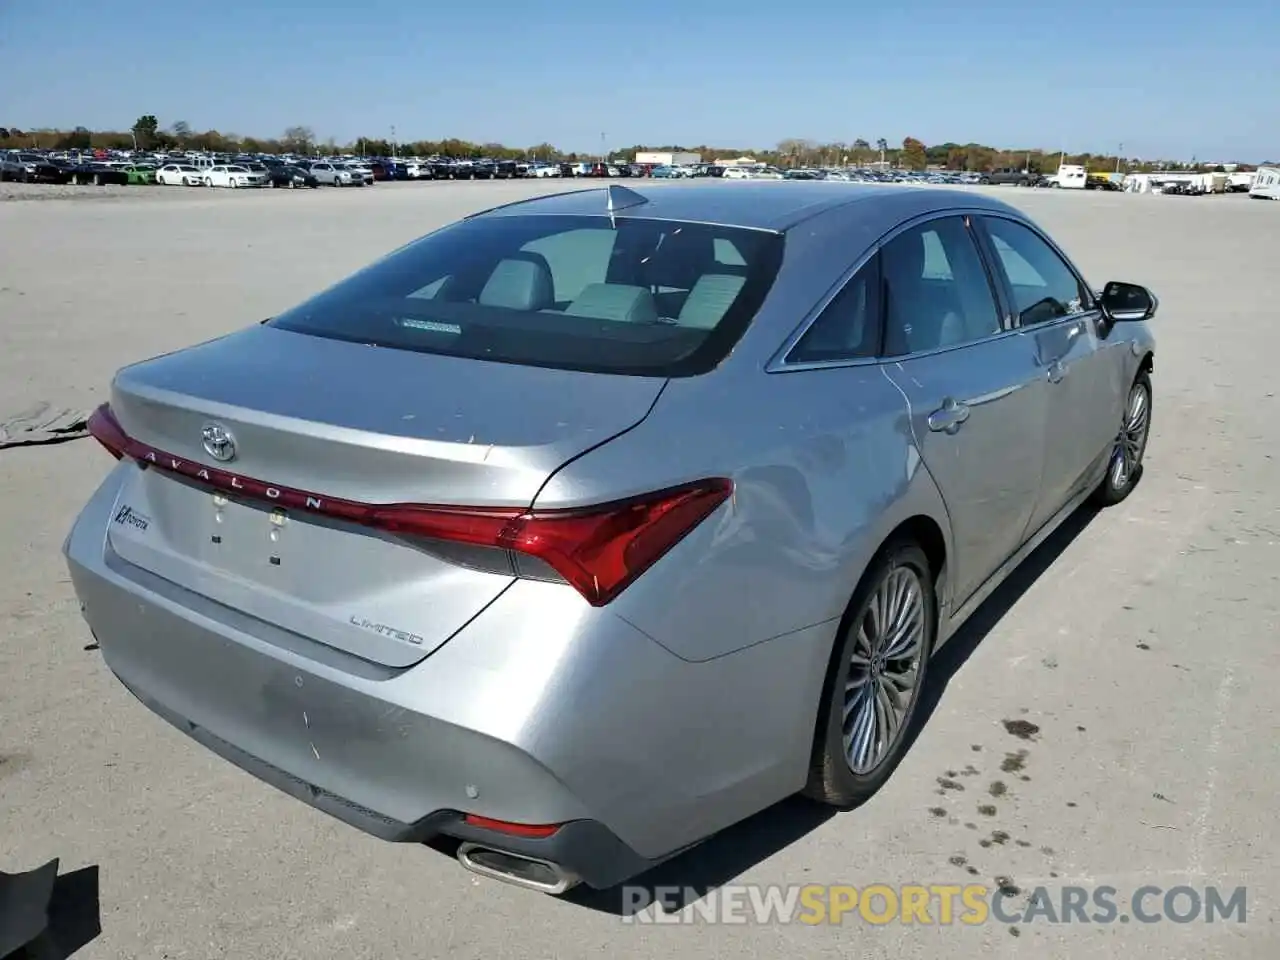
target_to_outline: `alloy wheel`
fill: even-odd
[[[917,690],[925,636],[926,608],[923,584],[915,570],[905,565],[891,569],[872,594],[860,619],[854,626],[855,636],[843,698],[842,732],[845,757],[854,773],[863,776],[873,771],[890,753],[902,733]]]
[[[1136,382],[1130,392],[1123,422],[1113,448],[1110,480],[1113,488],[1122,489],[1133,479],[1140,464],[1144,450],[1150,421],[1150,398],[1146,385]]]

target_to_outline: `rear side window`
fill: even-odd
[[[880,252],[885,313],[885,356],[896,356],[954,346],[992,335],[1000,330],[999,313],[989,279],[972,236],[962,217],[943,217],[908,229],[887,243]]]
[[[459,222],[412,243],[272,321],[271,325],[297,332],[392,348],[530,365],[645,376],[687,376],[705,372],[719,363],[746,329],[772,285],[781,262],[784,239],[780,234],[725,226],[622,217],[492,216]]]
[[[807,363],[844,360],[876,356],[879,348],[880,318],[880,284],[879,257],[875,257],[858,271],[832,299],[786,357],[788,363]]]

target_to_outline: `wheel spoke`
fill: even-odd
[[[886,746],[896,739],[901,722],[901,713],[905,711],[905,707],[900,705],[901,701],[895,690],[891,699],[888,686],[882,683],[877,693],[877,702],[885,719],[883,741]]]
[[[857,710],[854,716],[849,748],[849,758],[851,765],[856,772],[864,772],[867,768],[875,738],[875,721],[874,698],[865,694],[859,697]]]

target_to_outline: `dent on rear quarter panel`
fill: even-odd
[[[579,459],[554,476],[537,500],[538,507],[581,503],[592,490],[623,497],[702,477],[729,476],[736,482],[735,496],[610,604],[616,613],[682,658],[700,662],[842,615],[864,566],[921,482],[929,483],[914,455],[905,400],[877,367],[871,366],[770,375],[723,368],[712,375],[671,382],[650,416],[631,432]]]

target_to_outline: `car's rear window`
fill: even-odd
[[[690,376],[710,370],[724,358],[751,321],[772,284],[782,261],[781,234],[734,227],[627,217],[497,216],[460,221],[410,244],[268,323],[282,329],[384,347],[512,363],[642,376]]]

